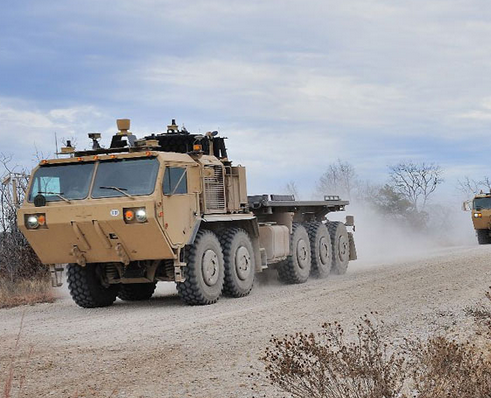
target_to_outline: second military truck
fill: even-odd
[[[345,223],[326,220],[326,214],[344,210],[348,202],[330,195],[321,201],[298,201],[287,195],[247,196],[245,167],[233,165],[228,157],[224,139],[215,133],[191,134],[172,122],[165,133],[151,135],[138,140],[130,131],[129,119],[119,119],[117,123],[119,132],[113,136],[109,149],[99,145],[100,134],[88,134],[93,143],[91,150],[77,151],[68,143],[62,150],[63,158],[44,160],[33,170],[25,200],[18,212],[19,227],[43,263],[50,266],[56,285],[60,285],[62,264],[67,264],[67,281],[72,298],[79,306],[87,308],[111,305],[117,297],[124,300],[145,300],[151,297],[158,281],[175,281],[180,296],[188,305],[214,304],[222,294],[233,297],[246,296],[252,290],[255,274],[271,266],[277,267],[279,279],[287,283],[304,283],[312,275],[319,277],[346,272],[348,261],[357,259],[353,235],[346,227],[354,227],[353,217],[348,216]]]
[[[466,210],[469,209],[471,210],[473,225],[476,232],[477,238],[479,244],[491,244],[491,193],[484,193],[482,192],[474,196],[472,202],[464,202],[463,208]]]

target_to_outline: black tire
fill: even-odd
[[[184,302],[190,305],[206,305],[215,303],[218,300],[222,290],[224,281],[224,263],[222,249],[219,241],[216,235],[212,231],[200,230],[197,235],[194,244],[189,247],[186,254],[186,265],[183,269],[185,281],[177,283],[177,289],[180,296]]]
[[[312,222],[306,225],[310,241],[312,265],[311,274],[319,278],[325,278],[330,274],[333,262],[332,261],[332,248],[331,239],[327,228],[322,222]]]
[[[126,284],[122,284],[119,291],[118,296],[121,300],[128,301],[138,301],[149,300],[152,296],[155,290],[156,286],[156,282],[151,283],[144,283]]]
[[[220,241],[223,249],[224,263],[224,283],[222,293],[227,296],[234,297],[243,297],[249,294],[253,286],[255,271],[255,258],[252,243],[247,232],[239,228],[232,228],[224,231],[220,236]]]
[[[297,284],[306,282],[310,274],[311,266],[311,252],[308,232],[303,225],[298,223],[293,223],[292,232],[290,236],[290,246],[292,254],[287,257],[287,259],[278,265],[278,275],[280,280],[286,283]]]
[[[487,230],[476,230],[478,242],[480,244],[487,244],[491,243],[491,239],[489,235],[489,233],[490,231],[486,229]]]
[[[332,249],[332,264],[331,273],[339,275],[346,273],[349,261],[349,253],[350,253],[348,233],[344,224],[340,222],[328,222],[328,228],[331,239]]]
[[[102,269],[100,265],[96,264],[88,264],[84,267],[74,264],[68,264],[67,269],[67,278],[70,294],[75,303],[81,307],[86,308],[106,307],[112,305],[116,298],[119,289],[119,285],[110,285],[106,287],[102,285],[101,276]]]

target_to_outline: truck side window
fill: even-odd
[[[186,168],[174,167],[166,167],[164,176],[163,187],[163,193],[166,195],[183,194],[187,194],[187,172]]]

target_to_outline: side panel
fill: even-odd
[[[247,207],[248,203],[247,198],[246,183],[245,168],[241,166],[232,167],[227,165],[226,170],[226,186],[227,208],[229,212],[238,212]]]
[[[183,246],[189,241],[193,233],[193,229],[197,218],[199,202],[198,197],[200,189],[199,180],[200,180],[199,167],[182,164],[167,164],[167,167],[175,167],[186,168],[187,178],[187,193],[170,195],[164,194],[163,189],[159,187],[162,197],[162,208],[163,216],[161,219],[162,226],[166,234],[174,247]]]
[[[249,205],[248,204],[247,190],[246,173],[246,168],[241,166],[238,166],[234,168],[236,171],[238,175],[239,183],[239,198],[240,204],[242,204],[245,206]]]

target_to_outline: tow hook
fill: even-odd
[[[83,267],[86,266],[86,261],[85,257],[78,247],[77,245],[74,245],[71,252],[71,255],[75,257],[78,264]]]
[[[115,248],[115,250],[121,262],[126,266],[128,266],[130,263],[130,259],[126,251],[121,243],[118,243]]]
[[[53,287],[61,287],[63,284],[63,265],[59,264],[50,264],[51,282]]]

